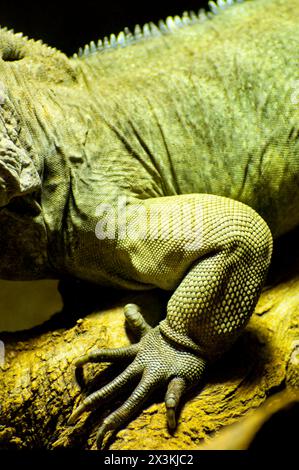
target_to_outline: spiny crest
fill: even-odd
[[[55,48],[47,45],[40,40],[29,39],[28,36],[23,35],[21,32],[15,33],[13,29],[9,29],[6,27],[0,27],[0,51],[1,55],[4,60],[15,60],[22,57],[22,48],[25,47],[37,52],[41,50],[45,51],[49,54],[57,53],[61,52]],[[5,44],[6,48],[1,49],[1,36],[5,38]],[[12,47],[7,47],[10,43]]]
[[[0,60],[1,72],[6,79],[10,81],[10,77],[16,77],[19,73],[19,79],[23,80],[29,85],[31,79],[40,84],[47,82],[60,84],[76,80],[76,74],[70,61],[64,53],[43,43],[42,41],[38,40],[29,39],[21,33],[17,33],[4,27],[0,29]]]
[[[203,9],[200,9],[198,13],[192,12],[184,12],[181,16],[167,17],[165,21],[161,20],[158,23],[158,27],[154,22],[147,23],[142,27],[136,24],[133,34],[127,27],[117,35],[111,33],[110,38],[106,37],[96,43],[92,41],[83,48],[80,48],[77,53],[72,56],[75,58],[83,58],[98,53],[104,52],[121,47],[126,47],[132,44],[139,42],[140,40],[170,34],[183,27],[204,22],[235,4],[242,3],[247,0],[217,0],[216,2],[209,1],[210,12]]]

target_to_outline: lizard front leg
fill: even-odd
[[[128,306],[126,313],[129,323],[141,331],[141,342],[128,347],[114,350],[99,350],[77,360],[77,374],[86,362],[107,362],[130,357],[134,360],[123,373],[109,384],[86,398],[70,419],[71,424],[85,411],[98,407],[103,399],[121,392],[122,388],[133,378],[140,378],[139,384],[125,403],[105,419],[98,432],[97,442],[100,447],[105,436],[114,432],[132,417],[152,391],[159,386],[168,385],[165,402],[169,427],[175,428],[175,410],[184,391],[199,382],[206,364],[228,349],[246,325],[253,311],[259,296],[271,258],[272,248],[272,237],[268,226],[254,210],[234,200],[208,194],[195,194],[146,200],[138,203],[144,210],[130,211],[129,223],[130,229],[125,237],[118,240],[118,254],[129,276],[141,283],[175,291],[168,302],[166,319],[161,321],[158,326],[152,329],[146,324],[135,307]],[[143,237],[134,236],[134,227],[146,227]],[[145,217],[142,225],[138,219],[142,212]]]

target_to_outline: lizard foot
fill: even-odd
[[[102,448],[104,439],[112,435],[122,426],[131,419],[149,396],[156,388],[168,384],[165,400],[168,427],[172,430],[176,428],[176,409],[184,392],[190,387],[199,382],[202,376],[205,365],[205,361],[193,352],[186,350],[165,338],[158,327],[151,328],[143,318],[137,306],[129,303],[124,310],[125,315],[131,329],[140,334],[141,338],[139,342],[130,346],[116,349],[99,349],[79,358],[76,362],[76,378],[82,381],[82,367],[88,362],[112,362],[132,358],[133,362],[116,378],[108,384],[85,398],[80,406],[74,411],[69,419],[68,424],[73,424],[83,412],[93,410],[98,407],[104,399],[110,399],[116,395],[120,395],[127,384],[133,380],[140,378],[139,384],[123,405],[105,418],[97,433],[97,448]]]

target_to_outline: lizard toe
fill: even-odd
[[[187,387],[185,379],[181,377],[175,377],[169,382],[165,398],[165,402],[168,428],[171,430],[175,430],[176,426],[176,410],[180,402],[180,400]]]
[[[127,359],[134,358],[138,351],[138,344],[134,344],[129,346],[120,348],[108,348],[98,349],[91,352],[78,358],[75,362],[75,377],[76,381],[81,388],[85,388],[85,383],[83,370],[83,366],[88,363],[114,362],[121,362]]]
[[[124,314],[127,321],[129,327],[132,332],[135,333],[141,337],[143,337],[146,333],[152,329],[150,325],[146,322],[140,311],[139,307],[135,304],[127,304],[124,308]]]
[[[206,361],[193,352],[167,339],[161,332],[158,325],[144,334],[139,343],[133,345],[126,348],[99,350],[82,357],[77,362],[77,368],[81,369],[88,362],[107,362],[130,357],[134,360],[121,374],[110,383],[85,398],[82,404],[74,411],[69,420],[69,424],[73,424],[83,412],[93,410],[99,407],[103,402],[117,395],[121,395],[123,389],[133,380],[140,378],[139,383],[126,401],[117,409],[105,418],[97,433],[97,444],[99,448],[103,447],[111,435],[133,418],[151,394],[159,387],[168,387],[165,398],[168,426],[172,431],[176,426],[176,410],[182,395],[187,389],[200,381],[205,367]]]
[[[86,411],[94,410],[99,407],[102,402],[107,399],[111,399],[125,387],[129,381],[133,379],[142,373],[141,369],[138,369],[137,365],[134,362],[126,368],[122,373],[111,382],[106,385],[93,393],[89,395],[85,398],[80,406],[76,408],[68,420],[68,424],[70,425],[74,424],[77,419]]]
[[[145,400],[147,399],[157,386],[157,380],[153,380],[149,375],[145,373],[140,382],[128,399],[116,410],[107,417],[106,417],[98,431],[96,439],[97,446],[99,449],[103,447],[109,438],[121,427],[131,419],[133,418],[136,413],[141,407]]]

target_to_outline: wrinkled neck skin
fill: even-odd
[[[0,61],[0,111],[1,115],[0,128],[0,147],[1,151],[0,166],[0,178],[2,190],[0,196],[0,207],[7,205],[9,201],[16,197],[39,193],[48,161],[57,153],[56,148],[60,149],[64,144],[70,147],[71,131],[66,123],[70,117],[66,115],[69,111],[65,105],[68,101],[67,92],[73,92],[69,84],[76,83],[76,78],[72,69],[68,65],[68,59],[62,60],[53,60],[52,64],[49,57],[31,58],[32,57],[10,62]],[[64,58],[63,54],[57,53],[59,59]]]
[[[25,280],[49,277],[58,277],[49,260],[48,248],[52,233],[59,232],[70,181],[70,171],[66,154],[73,154],[75,158],[81,158],[80,149],[86,128],[82,129],[80,120],[76,114],[80,114],[80,104],[69,95],[77,95],[80,102],[80,91],[76,90],[76,76],[67,59],[63,54],[53,52],[51,57],[40,57],[34,60],[30,56],[16,61],[0,61],[0,220],[1,227],[0,236],[0,278]]]

